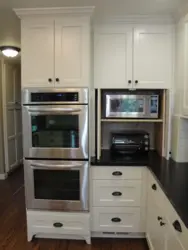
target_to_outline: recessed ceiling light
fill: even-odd
[[[2,51],[3,55],[5,55],[7,57],[12,57],[12,58],[17,56],[20,51],[20,48],[13,46],[0,46],[0,50]]]

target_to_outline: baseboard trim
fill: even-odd
[[[7,173],[3,173],[5,174],[0,174],[0,180],[4,180],[7,179],[8,175]]]
[[[150,250],[154,250],[149,237],[147,233],[146,234],[146,239],[148,246]]]

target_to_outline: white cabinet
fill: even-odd
[[[36,18],[38,19],[26,20],[22,21],[22,34],[21,38],[22,42],[22,87],[49,87],[54,85],[54,20],[50,19]]]
[[[56,87],[60,86],[73,87],[78,86],[80,87],[89,86],[89,76],[90,70],[89,66],[90,62],[89,63],[90,53],[90,30],[89,23],[86,19],[76,20],[77,19],[70,20],[60,19],[56,19],[55,22],[55,69]]]
[[[182,221],[181,224],[182,231],[181,233],[175,230],[172,223],[176,220],[181,221],[178,217],[171,204],[160,187],[157,182],[148,170],[148,189],[147,212],[147,217],[146,236],[150,250],[183,250],[188,249],[184,246],[188,246],[187,239],[188,234],[188,230],[183,225]],[[153,183],[156,186],[154,188]]]
[[[155,88],[160,89],[170,88],[172,81],[172,31],[171,27],[165,26],[155,26],[151,25],[149,26],[145,26],[134,29],[134,57],[133,62],[134,71],[133,80],[136,88]]]
[[[172,81],[172,27],[165,25],[158,25],[132,26],[119,24],[115,26],[105,26],[95,31],[94,54],[94,84],[95,88],[127,88],[150,89],[166,89],[170,88]]]
[[[132,31],[131,27],[124,28],[124,27],[117,27],[105,28],[96,29],[95,37],[95,41],[94,64],[94,80],[95,88],[128,88],[131,84],[132,76],[132,52],[133,40]]]
[[[22,87],[86,87],[90,85],[90,18],[93,8],[76,8],[40,9],[16,10],[16,12],[21,19],[21,28],[22,37],[21,35],[22,51]]]

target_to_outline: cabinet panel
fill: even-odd
[[[188,116],[188,70],[187,72],[188,64],[188,31],[188,20],[185,24],[185,30],[184,28],[185,34],[185,38],[182,42],[181,46],[182,52],[181,57],[182,55],[181,59],[184,63],[185,61],[185,65],[183,64],[181,69],[183,68],[182,72],[179,73],[181,73],[179,77],[183,77],[181,76],[184,75],[183,83],[184,81],[183,90],[183,114],[184,116]],[[185,43],[184,45],[184,41],[185,39]]]
[[[94,65],[94,82],[95,88],[127,88],[132,86],[132,84],[129,85],[127,81],[132,80],[132,28],[124,28],[120,29],[116,28],[114,29],[109,29],[99,30],[95,35],[95,43],[94,48],[95,52]]]
[[[133,65],[134,71],[134,77],[133,81],[137,81],[139,82],[133,86],[136,88],[152,88],[159,89],[170,88],[172,79],[172,32],[170,27],[163,26],[145,26],[143,27],[139,27],[134,30],[134,61]]]
[[[60,86],[75,87],[80,87],[89,86],[89,52],[90,54],[89,47],[89,26],[78,22],[69,22],[61,20],[56,20],[55,25],[55,77],[59,79],[59,81],[56,81],[56,87]]]
[[[93,183],[93,206],[115,206],[113,207],[122,206],[140,206],[141,194],[141,181],[138,180],[134,181],[122,180],[116,181],[114,180],[113,182],[109,180],[94,180]]]
[[[140,208],[136,208],[132,207],[133,208],[124,207],[118,208],[104,207],[106,208],[101,207],[97,207],[93,209],[92,216],[93,219],[92,224],[92,229],[93,231],[104,232],[125,232],[123,233],[130,232],[139,232],[141,231],[140,226]]]
[[[54,21],[49,18],[48,20],[42,19],[37,19],[29,21],[23,21],[22,26],[22,82],[22,86],[26,87],[30,86],[31,87],[46,87],[55,86],[53,81],[54,77]],[[49,83],[49,78],[51,80]]]
[[[169,225],[167,229],[166,227],[167,233],[166,249],[164,250],[184,250],[184,249],[180,241],[178,240],[173,231],[174,230],[170,228],[170,227]]]

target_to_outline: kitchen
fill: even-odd
[[[21,8],[14,8],[15,13],[21,19],[21,82],[22,104],[24,169],[27,225],[27,241],[31,242],[39,238],[81,240],[92,246],[96,238],[114,238],[116,241],[146,239],[149,249],[180,250],[188,248],[188,224],[186,195],[187,189],[187,154],[188,142],[186,132],[188,127],[187,118],[187,70],[188,62],[186,56],[188,36],[188,16],[182,11],[176,19],[168,15],[122,15],[96,22],[97,6],[73,6],[75,7]]]

